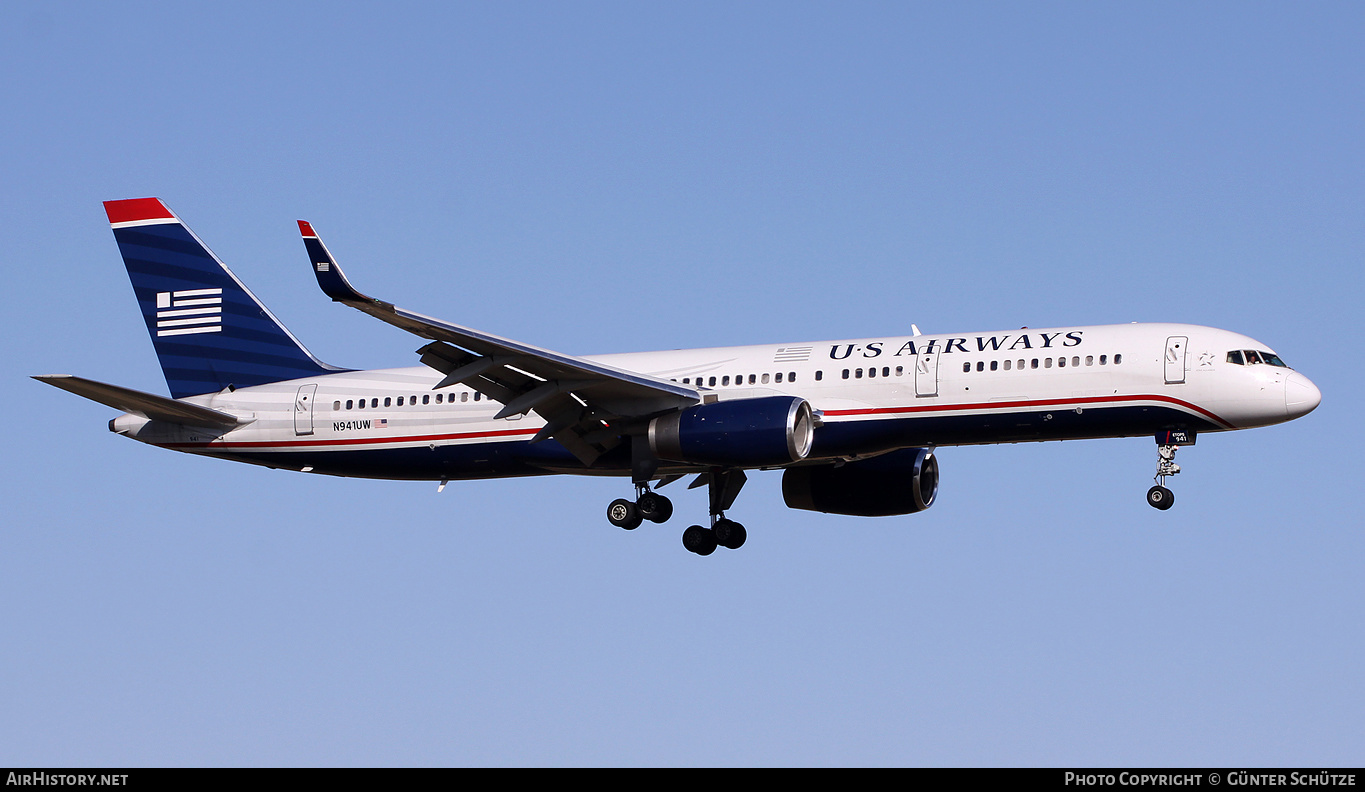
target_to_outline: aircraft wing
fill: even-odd
[[[149,419],[191,426],[214,428],[231,428],[245,422],[232,415],[204,407],[123,387],[69,375],[37,375],[32,378],[124,412],[140,415]]]
[[[497,418],[534,411],[548,422],[532,443],[553,437],[588,465],[620,441],[621,423],[700,403],[698,391],[681,384],[588,361],[417,314],[356,291],[309,223],[300,219],[299,225],[319,286],[333,301],[340,302],[433,342],[417,350],[423,363],[446,375],[434,388],[463,384],[504,405]]]

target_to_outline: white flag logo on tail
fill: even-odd
[[[220,332],[222,317],[222,288],[211,288],[157,293],[157,337],[166,336]]]

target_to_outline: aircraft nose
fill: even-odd
[[[1321,392],[1307,377],[1295,371],[1287,378],[1285,386],[1285,400],[1287,416],[1291,419],[1303,416],[1315,409],[1321,402]]]

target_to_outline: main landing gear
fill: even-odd
[[[1180,473],[1180,466],[1173,461],[1179,445],[1194,445],[1194,433],[1169,431],[1156,434],[1159,456],[1155,478],[1156,485],[1150,488],[1147,493],[1147,501],[1149,505],[1163,511],[1171,508],[1174,503],[1174,494],[1165,485],[1165,478]]]
[[[634,530],[645,520],[662,524],[672,516],[673,506],[668,498],[650,490],[647,484],[637,484],[637,497],[635,501],[617,499],[608,506],[607,515],[609,523],[626,530]]]
[[[692,524],[683,532],[682,541],[686,550],[703,556],[710,555],[719,547],[738,550],[747,540],[747,532],[743,525],[725,517],[724,513],[733,503],[747,478],[743,471],[716,469],[699,475],[690,487],[708,486],[710,498],[710,528]],[[611,524],[627,530],[633,530],[645,520],[658,523],[664,522],[672,516],[673,507],[669,499],[651,490],[647,483],[636,483],[637,495],[635,501],[617,499],[608,506],[607,517]]]

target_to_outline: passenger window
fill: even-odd
[[[768,384],[771,376],[767,373],[763,373],[761,377],[761,384]]]
[[[481,392],[479,392],[475,391],[473,395],[473,399],[476,403],[477,402],[481,400]]]
[[[777,372],[774,379],[776,383],[783,383],[783,375],[781,372]],[[766,381],[766,376],[765,379]]]
[[[823,370],[817,370],[815,374],[815,381],[822,381],[823,377]]]
[[[970,372],[971,370],[971,365],[969,362],[963,364],[963,369],[964,373]]]
[[[1114,356],[1113,363],[1117,365],[1121,364],[1122,358],[1122,354],[1117,354]]]
[[[349,410],[353,409],[353,400],[352,400],[347,399],[345,405],[345,409]]]
[[[849,379],[850,375],[850,370],[845,368],[842,372],[842,378],[845,379]]]
[[[1101,355],[1099,358],[1099,365],[1106,365],[1107,361],[1107,355]]]
[[[1038,369],[1040,360],[1035,358],[1036,359],[1031,359],[1031,363],[1030,367],[1033,369]]]
[[[998,366],[999,362],[993,359],[990,364],[990,371],[994,371],[998,370]]]
[[[1078,367],[1080,364],[1080,360],[1079,356],[1073,356],[1071,363],[1072,367]]]
[[[422,398],[422,403],[425,405],[430,403],[430,394],[424,394]]]
[[[404,397],[400,396],[401,397],[397,397],[397,406],[402,407],[400,406],[404,406]]]
[[[716,377],[713,376],[709,378],[709,386],[714,387],[716,384]]]
[[[984,361],[978,361],[976,365],[976,371],[980,372],[984,371]]]
[[[895,370],[896,377],[903,376],[904,370],[903,366],[897,366]]]
[[[371,408],[377,408],[378,406],[378,398],[375,398],[371,399]]]
[[[335,401],[334,402],[333,410],[336,411],[340,411],[341,407],[341,403],[339,400]]]
[[[788,372],[787,380],[789,384],[796,381],[796,372]]]
[[[874,366],[868,370],[868,374],[869,378],[875,378],[877,375],[877,370]]]
[[[728,386],[730,383],[730,375],[724,375],[721,382],[722,386]]]
[[[1025,359],[1019,359],[1016,366],[1018,370],[1023,370],[1025,367]],[[1036,360],[1034,366],[1036,369]]]
[[[1011,370],[1012,361],[1008,359],[1004,361],[1003,368],[1006,372],[1007,371]]]
[[[752,374],[751,373],[748,377],[748,383],[752,385],[757,383],[756,375]]]
[[[1087,355],[1085,361],[1085,366],[1093,366],[1094,360],[1094,355]]]
[[[358,409],[365,409],[366,405],[366,400],[362,399],[358,401]]]
[[[1067,359],[1064,357],[1060,357],[1058,360],[1058,367],[1066,367],[1067,363]]]
[[[1051,368],[1053,362],[1052,358],[1044,358],[1044,368]]]
[[[865,371],[861,368],[856,368],[854,373],[855,378],[862,378]]]

